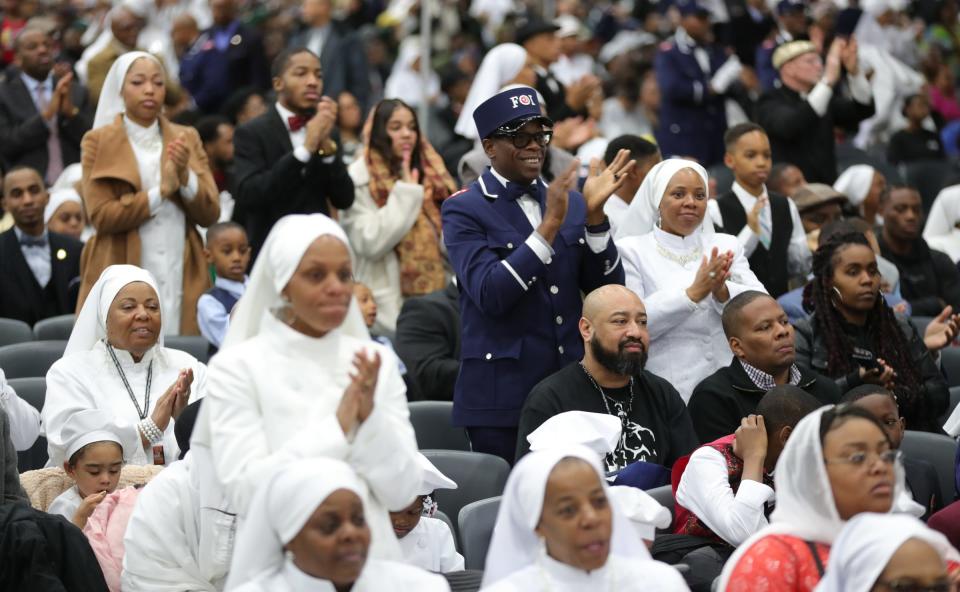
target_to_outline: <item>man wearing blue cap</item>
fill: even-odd
[[[499,93],[478,106],[472,115],[492,166],[474,183],[442,204],[443,239],[459,283],[462,332],[462,362],[454,394],[453,424],[467,427],[473,449],[513,460],[520,410],[531,388],[544,378],[584,355],[577,325],[582,306],[581,295],[603,285],[624,283],[624,272],[603,211],[604,202],[621,186],[634,163],[623,150],[606,169],[598,160],[593,161],[582,194],[575,191],[579,162],[574,163],[548,187],[540,177],[546,149],[552,135],[552,121],[542,115],[535,89],[520,86]]]
[[[654,62],[656,78],[662,94],[659,129],[654,133],[664,157],[674,156],[693,157],[706,167],[722,162],[724,153],[723,135],[726,128],[725,95],[732,84],[739,79],[743,67],[735,55],[727,56],[723,49],[713,42],[709,11],[696,0],[677,0],[676,6],[681,15],[681,21],[674,38],[661,45]]]
[[[778,28],[775,35],[763,42],[756,50],[756,73],[763,90],[772,90],[779,79],[779,73],[773,65],[772,58],[774,52],[780,45],[796,40],[808,40],[807,28],[806,5],[800,0],[780,0],[776,5],[777,22]]]

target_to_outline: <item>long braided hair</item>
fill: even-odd
[[[814,312],[815,329],[822,335],[827,349],[827,375],[836,378],[857,369],[851,358],[853,344],[843,329],[846,320],[834,304],[835,292],[831,286],[838,258],[843,250],[852,245],[870,246],[864,235],[858,231],[834,235],[818,248],[813,257],[813,269],[814,279],[805,287],[803,295],[803,305],[806,310]],[[902,414],[908,418],[923,417],[922,377],[910,354],[909,340],[900,328],[892,310],[882,296],[877,298],[872,309],[867,315],[866,328],[871,351],[897,372],[894,389]]]

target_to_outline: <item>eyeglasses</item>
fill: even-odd
[[[873,463],[877,458],[885,464],[892,465],[902,458],[902,451],[890,449],[878,454],[863,452],[856,452],[845,458],[828,459],[824,459],[825,464],[847,464],[860,467]]]
[[[531,141],[535,141],[539,146],[544,147],[551,142],[553,133],[552,130],[548,130],[534,133],[525,132],[499,133],[494,134],[493,137],[498,138],[511,139],[514,147],[520,149],[527,147]]]
[[[876,585],[882,589],[894,592],[952,592],[952,586],[950,582],[945,580],[941,580],[933,584],[927,585],[923,585],[910,580],[893,580],[887,581],[879,580]]]

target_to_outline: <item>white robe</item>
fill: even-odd
[[[464,570],[465,560],[456,550],[452,533],[446,523],[439,519],[422,516],[417,526],[403,538],[398,540],[403,557],[403,562],[434,573],[445,573]]]
[[[205,460],[200,449],[191,449],[184,460],[174,463],[154,478],[140,493],[125,532],[122,586],[123,590],[149,590],[155,592],[218,592],[223,589],[230,564],[235,533],[235,517],[227,506],[203,485],[213,478],[209,455]]]
[[[660,592],[676,592],[689,590],[683,578],[673,567],[661,562],[649,560],[632,560],[611,554],[605,566],[589,573],[559,562],[548,556],[541,556],[539,564],[533,564],[483,589],[482,592]]]
[[[50,451],[56,446],[66,447],[60,436],[61,428],[70,416],[80,410],[93,408],[111,411],[115,414],[115,430],[119,433],[135,432],[130,438],[140,441],[137,425],[141,420],[134,404],[130,398],[103,341],[98,341],[91,350],[65,356],[53,364],[46,377],[47,391],[41,416]],[[153,359],[152,382],[147,417],[152,413],[157,401],[177,379],[181,369],[193,368],[194,380],[191,390],[190,402],[203,398],[206,388],[206,366],[185,352],[156,346],[145,354],[140,363],[135,363],[128,352],[115,348],[115,352],[139,405],[143,408],[148,366]],[[162,441],[166,465],[178,459],[179,451],[174,432],[174,420],[170,419]],[[154,463],[152,451],[137,447],[130,464],[143,465]]]
[[[220,351],[211,363],[209,393],[192,439],[211,450],[216,473],[229,502],[243,518],[265,472],[283,462],[306,458],[328,457],[349,463],[369,488],[366,516],[372,530],[373,556],[399,559],[399,550],[387,511],[404,509],[415,498],[421,474],[416,457],[417,448],[396,356],[389,349],[374,342],[344,335],[338,328],[321,338],[311,338],[294,330],[267,314],[257,336]],[[336,409],[349,382],[354,354],[361,349],[380,354],[381,363],[374,399],[373,412],[359,428],[346,437],[336,417]]]
[[[47,509],[47,513],[64,516],[68,521],[72,522],[76,512],[83,500],[77,486],[74,485],[59,495],[50,505]]]
[[[704,234],[699,231],[688,237],[682,238],[656,228],[650,233],[618,239],[616,245],[623,261],[627,286],[643,300],[647,312],[650,341],[649,356],[646,369],[670,382],[687,403],[699,382],[731,362],[732,354],[721,325],[721,316],[724,305],[709,295],[699,303],[692,302],[684,292],[693,282],[703,256],[709,257],[713,248],[717,246],[719,253],[733,250],[734,260],[727,285],[730,299],[747,290],[767,292],[751,270],[737,237],[725,234]],[[688,255],[690,260],[684,265],[665,256],[661,251],[677,256]]]
[[[449,592],[449,585],[443,577],[397,562],[372,559],[368,559],[360,576],[352,586],[351,592],[383,592],[388,591]],[[232,592],[335,592],[335,587],[331,582],[314,578],[302,572],[288,560],[284,562],[283,568],[274,573],[261,576],[242,586],[234,588]]]

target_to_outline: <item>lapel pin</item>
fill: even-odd
[[[56,254],[56,258],[61,261],[66,259],[67,258],[67,254],[65,250],[61,248],[57,250]]]
[[[235,46],[240,44],[242,41],[242,37],[238,34],[236,35],[235,35],[230,39],[230,43]]]

